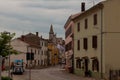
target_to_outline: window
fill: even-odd
[[[45,46],[47,46],[47,42],[45,42]]]
[[[80,29],[80,23],[77,23],[77,30],[79,33]]]
[[[39,59],[38,61],[38,66],[39,64]]]
[[[78,59],[76,61],[76,68],[81,68],[81,61],[82,60]]]
[[[95,71],[99,71],[99,63],[97,59],[93,59],[95,60],[92,60],[92,70]]]
[[[44,66],[46,63],[46,59],[44,59]]]
[[[34,60],[35,66],[36,64],[36,60]]]
[[[47,55],[46,51],[44,51],[44,55]]]
[[[41,65],[43,65],[43,60],[41,60]]]
[[[44,43],[42,41],[42,46],[44,46]]]
[[[93,48],[97,48],[97,36],[93,36],[92,39],[92,46]]]
[[[94,21],[94,25],[97,25],[97,14],[94,14],[94,19],[93,17]]]
[[[80,40],[78,40],[77,45],[77,49],[80,50]]]
[[[39,56],[40,52],[38,49],[38,54]]]
[[[89,28],[88,27],[88,19],[85,19],[85,29]]]
[[[84,40],[83,43],[84,41],[83,47],[86,51],[88,47],[88,42],[87,38],[82,39]]]
[[[33,52],[31,48],[31,54]]]
[[[41,55],[43,55],[43,51],[41,51]]]

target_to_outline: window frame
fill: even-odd
[[[85,38],[83,40],[83,47],[86,51],[88,48],[88,40],[89,39]]]
[[[78,22],[77,25],[77,30],[79,33],[80,29],[80,22]]]
[[[96,35],[92,36],[92,48],[95,48],[96,50],[98,43],[98,39]]]
[[[76,59],[76,68],[77,68],[81,69],[82,67],[81,68],[81,63],[80,59]]]
[[[89,28],[88,27],[88,19],[86,17],[85,22],[85,29]]]
[[[77,43],[77,50],[80,50],[80,40],[78,40]]]
[[[98,17],[97,14],[94,14],[93,17],[93,24],[96,25],[97,25],[98,21]]]

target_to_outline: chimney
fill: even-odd
[[[25,41],[25,36],[23,34],[21,37],[22,42],[23,41]]]
[[[40,33],[36,32],[36,36],[39,36],[39,34]]]
[[[85,10],[85,2],[82,2],[81,5],[81,12],[84,12]]]

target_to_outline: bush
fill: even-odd
[[[90,70],[88,70],[89,77],[92,77],[92,71]]]
[[[12,80],[12,78],[6,77],[1,77],[1,80]]]

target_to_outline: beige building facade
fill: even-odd
[[[119,47],[120,47],[120,26],[120,8],[119,10],[120,4],[119,6],[120,0],[109,0],[99,3],[91,8],[87,10],[82,12],[78,17],[74,19],[75,24],[74,29],[74,72],[79,75],[86,76],[92,76],[98,78],[105,78],[109,79],[110,78],[110,74],[109,76],[111,70],[120,70],[120,65],[119,61],[120,53]],[[119,71],[117,75],[120,74],[120,72]]]

